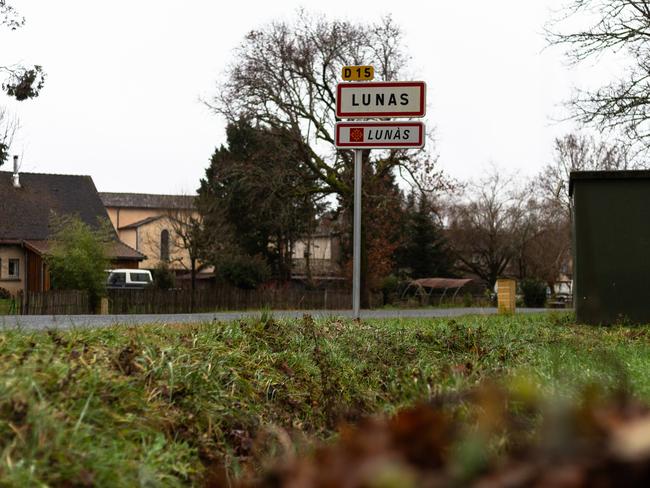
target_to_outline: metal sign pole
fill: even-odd
[[[342,71],[342,78],[347,81],[336,85],[336,118],[341,119],[354,119],[402,117],[424,117],[426,110],[426,84],[421,81],[399,82],[369,82],[374,79],[374,68],[370,66],[343,66]],[[340,149],[354,149],[354,191],[353,214],[353,287],[352,306],[354,319],[360,319],[361,283],[361,224],[362,172],[362,148],[367,150],[371,147],[384,149],[395,148],[422,148],[424,144],[424,125],[418,122],[358,122],[349,120],[345,122],[336,122],[335,146]],[[358,81],[369,81],[361,83],[348,83],[348,81]],[[396,100],[400,100],[400,106],[395,105]],[[359,104],[359,100],[363,100],[363,108]]]
[[[352,299],[353,303],[353,316],[356,320],[360,318],[360,294],[361,264],[361,206],[362,184],[362,149],[354,149],[354,205],[353,228],[353,295]]]

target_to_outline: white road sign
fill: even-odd
[[[382,148],[386,149],[393,148],[422,148],[424,144],[424,124],[420,122],[396,122],[340,122],[336,124],[336,146],[340,148]]]
[[[426,84],[420,80],[411,82],[381,82],[341,83],[337,84],[336,113],[337,117],[344,118],[424,117],[426,109]]]

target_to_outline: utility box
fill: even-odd
[[[574,304],[578,322],[589,324],[650,323],[650,171],[627,171],[591,171],[571,173],[569,191],[574,203],[573,228],[573,281]]]
[[[516,281],[512,279],[497,279],[497,291],[498,313],[501,314],[511,314],[515,313],[516,299]]]

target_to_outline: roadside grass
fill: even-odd
[[[11,310],[12,300],[10,299],[0,299],[0,316],[3,315],[7,315],[9,314]]]
[[[246,468],[258,467],[285,450],[288,437],[298,446],[309,444],[309,439],[331,439],[339,422],[353,422],[372,413],[391,413],[422,400],[464,392],[488,380],[506,385],[524,380],[544,396],[572,395],[593,382],[610,391],[624,388],[643,401],[650,402],[650,326],[601,328],[574,325],[571,314],[535,314],[510,317],[470,316],[453,319],[410,319],[370,320],[359,323],[346,320],[276,320],[266,311],[258,319],[197,325],[118,327],[104,329],[36,332],[6,330],[0,336],[0,486],[165,486],[200,485],[211,479],[237,479]]]

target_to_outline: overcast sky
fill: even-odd
[[[401,2],[380,0],[332,0],[317,3],[284,0],[227,2],[190,0],[115,0],[108,2],[81,0],[12,0],[12,4],[27,18],[27,25],[17,32],[0,31],[0,65],[21,61],[43,65],[47,75],[45,89],[37,99],[13,104],[0,94],[0,105],[8,105],[22,125],[12,150],[22,156],[22,171],[92,175],[98,190],[157,193],[186,193],[195,191],[214,148],[225,141],[224,121],[211,113],[198,99],[208,98],[246,32],[278,17],[291,18],[298,7],[358,21],[372,21],[389,12],[403,28],[411,59],[411,76],[428,82],[428,105],[427,124],[436,126],[436,151],[441,165],[451,176],[464,179],[480,173],[489,163],[532,176],[552,157],[552,139],[572,129],[571,124],[554,122],[565,115],[560,104],[570,96],[572,88],[614,77],[615,68],[606,66],[578,70],[568,67],[558,49],[544,49],[543,26],[563,0],[491,0]]]

